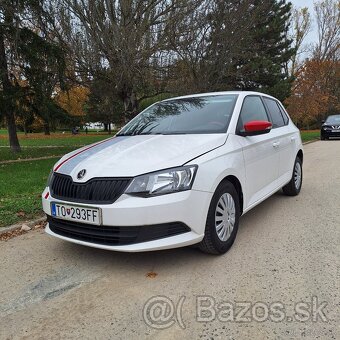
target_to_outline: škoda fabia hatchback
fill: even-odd
[[[303,153],[299,131],[293,123],[281,103],[273,97],[255,92],[221,92],[186,96],[165,100],[151,105],[123,127],[115,137],[80,149],[64,156],[54,167],[42,196],[43,208],[48,218],[47,233],[64,240],[84,245],[110,250],[132,252],[165,249],[197,244],[202,251],[215,254],[225,253],[232,245],[237,234],[240,216],[282,188],[287,195],[297,195],[301,190]]]

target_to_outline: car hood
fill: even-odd
[[[73,180],[79,182],[85,182],[90,179],[97,177],[131,177],[142,174],[168,168],[179,166],[203,154],[224,144],[227,138],[226,134],[189,134],[185,135],[149,135],[121,136],[110,138],[101,142],[80,149],[66,155],[55,165],[54,171],[60,173],[72,176]],[[77,178],[78,173],[83,169],[87,170],[82,179]]]

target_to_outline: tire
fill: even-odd
[[[217,188],[213,196],[210,204],[206,222],[205,235],[202,241],[198,245],[200,250],[206,253],[218,255],[226,253],[234,243],[238,229],[240,213],[240,209],[239,196],[233,184],[228,181],[223,181]],[[220,227],[223,222],[224,226]],[[220,213],[224,210],[224,214]]]
[[[325,137],[323,136],[322,135],[320,139],[322,140],[325,140]]]
[[[299,194],[301,190],[303,177],[302,165],[302,161],[298,156],[295,161],[293,170],[292,177],[289,183],[282,188],[284,193],[285,194],[289,196],[295,196]]]

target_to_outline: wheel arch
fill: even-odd
[[[228,175],[219,183],[221,183],[224,181],[228,181],[232,183],[236,190],[238,194],[239,198],[240,210],[242,216],[243,210],[244,200],[242,186],[239,180],[236,176],[232,175]]]
[[[302,149],[300,149],[297,154],[297,158],[298,156],[300,158],[302,163],[303,163],[303,153]]]

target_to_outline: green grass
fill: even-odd
[[[0,164],[0,227],[2,227],[38,217],[43,215],[41,204],[41,195],[46,183],[48,175],[57,158],[51,159],[28,162],[23,162],[8,164]]]
[[[308,141],[320,139],[320,131],[318,130],[301,130],[301,137],[303,142],[307,142]]]
[[[53,156],[60,157],[76,149],[73,145],[68,147],[23,147],[22,152],[18,153],[12,153],[9,147],[0,147],[0,161],[15,160],[44,157],[49,156]]]
[[[105,139],[111,137],[107,134],[91,134],[75,135],[69,134],[53,133],[49,136],[45,136],[39,133],[32,134],[28,134],[26,137],[23,133],[18,135],[20,144],[22,146],[73,146],[77,147],[97,142]],[[0,134],[0,146],[9,146],[8,138],[6,134]]]
[[[48,175],[52,167],[59,158],[65,154],[84,145],[86,145],[106,139],[111,136],[104,134],[82,134],[73,136],[71,133],[53,133],[49,136],[45,136],[40,133],[29,134],[26,136],[22,133],[18,134],[19,140],[22,147],[22,152],[15,154],[11,152],[8,146],[7,130],[0,130],[0,146],[5,146],[0,148],[0,161],[33,158],[49,156],[56,156],[56,158],[36,161],[30,161],[7,164],[0,164],[0,227],[9,225],[38,217],[42,215],[41,202],[41,193],[45,186]]]
[[[0,130],[0,161],[21,159],[34,158],[49,156],[57,156],[59,157],[82,146],[87,145],[112,137],[107,134],[97,134],[93,133],[89,134],[77,135],[57,133],[53,133],[49,136],[39,133],[29,134],[26,136],[23,134],[18,134],[20,144],[22,148],[22,152],[15,154],[12,153],[9,148],[8,138],[6,134],[6,130]]]
[[[25,135],[21,133],[18,134],[19,140],[22,147],[22,152],[15,154],[11,152],[8,146],[7,130],[0,130],[0,146],[5,146],[0,148],[0,161],[33,158],[48,156],[57,156],[54,158],[43,160],[20,162],[8,164],[0,164],[0,227],[22,222],[26,220],[33,219],[43,215],[41,204],[41,194],[45,186],[48,175],[52,167],[59,158],[65,154],[79,147],[103,140],[111,136],[104,134],[87,134],[73,136],[72,134],[52,133],[50,137],[39,133]]]

